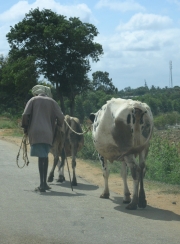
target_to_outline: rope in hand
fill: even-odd
[[[86,129],[87,130],[82,132],[84,133],[79,133],[73,130],[65,119],[64,120],[65,122],[72,132],[73,131],[75,134],[82,135],[86,133],[90,130],[91,130],[91,126],[90,126]]]
[[[22,139],[18,154],[16,160],[17,165],[19,168],[23,168],[26,164],[27,167],[29,163],[29,160],[27,154],[27,148],[28,142],[27,144],[28,136],[27,134],[24,134]],[[22,166],[20,166],[18,162],[20,154],[20,151],[22,147],[23,149],[23,155],[24,165]]]

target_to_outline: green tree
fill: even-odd
[[[25,104],[27,101],[27,95],[29,91],[32,87],[33,86],[37,84],[38,75],[36,71],[35,61],[34,58],[29,56],[30,57],[24,58],[18,58],[16,62],[7,57],[0,66],[0,94],[1,110],[4,110],[11,109],[11,112],[15,112],[16,113],[23,109]]]
[[[6,35],[11,48],[10,53],[14,59],[21,56],[33,56],[35,59],[38,72],[48,79],[56,89],[61,105],[63,111],[65,113],[64,96],[66,96],[70,99],[71,113],[73,116],[74,104],[76,95],[81,93],[87,89],[89,85],[89,81],[86,74],[90,71],[89,59],[95,62],[99,61],[99,56],[103,54],[102,46],[94,41],[94,37],[98,36],[98,31],[94,25],[87,23],[83,23],[77,18],[70,18],[67,20],[65,16],[57,14],[47,9],[40,10],[37,8],[28,12],[23,20],[10,29],[10,32]]]
[[[114,93],[116,92],[117,94],[118,89],[113,85],[112,81],[113,80],[109,78],[109,73],[107,72],[97,71],[92,74],[93,79],[92,82],[92,84],[93,90],[98,91],[96,90],[101,90],[109,94]]]

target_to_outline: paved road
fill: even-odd
[[[74,192],[70,188],[68,180],[64,184],[60,184],[55,181],[51,184],[52,190],[45,193],[38,193],[34,192],[34,188],[39,185],[39,178],[37,164],[37,159],[30,157],[30,164],[22,169],[19,169],[16,164],[16,158],[19,147],[8,142],[0,140],[0,244],[98,244],[163,244],[180,244],[180,216],[169,211],[153,208],[149,206],[144,210],[129,211],[125,210],[125,206],[121,203],[123,197],[112,192],[109,200],[100,199],[99,196],[102,191],[98,186],[90,184],[83,179],[78,177],[78,186],[74,188]],[[19,163],[23,164],[21,153]],[[57,178],[57,170],[54,177]],[[69,178],[67,173],[66,179]]]

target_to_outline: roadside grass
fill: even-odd
[[[20,137],[23,135],[23,131],[21,127],[19,126],[18,119],[16,119],[9,117],[0,116],[0,125],[1,135],[5,136]]]
[[[16,126],[14,121],[10,121],[10,120],[4,118],[0,118],[0,129],[12,129],[16,127]]]
[[[180,186],[178,185],[174,185],[160,182],[156,181],[149,180],[145,179],[144,181],[144,185],[147,191],[155,190],[159,192],[159,193],[168,194],[180,194]]]
[[[157,191],[160,195],[161,193],[166,194],[180,194],[180,185],[175,185],[164,183],[157,181],[150,180],[145,178],[144,181],[145,192],[146,191]],[[121,180],[120,170],[121,166],[121,162],[116,162],[116,161],[112,163],[113,164],[108,163],[108,167],[110,171],[109,180],[110,182],[112,177],[113,180],[113,177],[119,177],[119,180]],[[101,170],[102,173],[102,168],[99,160],[92,160],[84,159],[83,158],[83,162],[94,168],[97,168]],[[128,169],[128,183],[131,188],[133,186],[132,177]],[[82,158],[78,158],[82,160]],[[78,165],[77,166],[78,168]],[[103,178],[103,175],[102,176]]]

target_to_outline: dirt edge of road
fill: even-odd
[[[145,187],[147,203],[149,206],[163,210],[170,211],[180,216],[180,186],[173,186],[164,184],[154,183],[148,183],[148,181],[145,181]],[[76,174],[87,181],[103,188],[104,182],[101,169],[90,164],[78,158],[77,161]],[[123,183],[121,177],[118,175],[110,174],[109,181],[109,190],[119,194],[122,198],[123,194]],[[8,141],[17,145],[20,146],[22,138],[9,136],[4,136],[4,130],[0,130],[0,139],[3,140]],[[128,179],[129,187],[132,193],[132,179]],[[50,170],[53,159],[52,155],[49,156],[50,165],[49,170]]]

